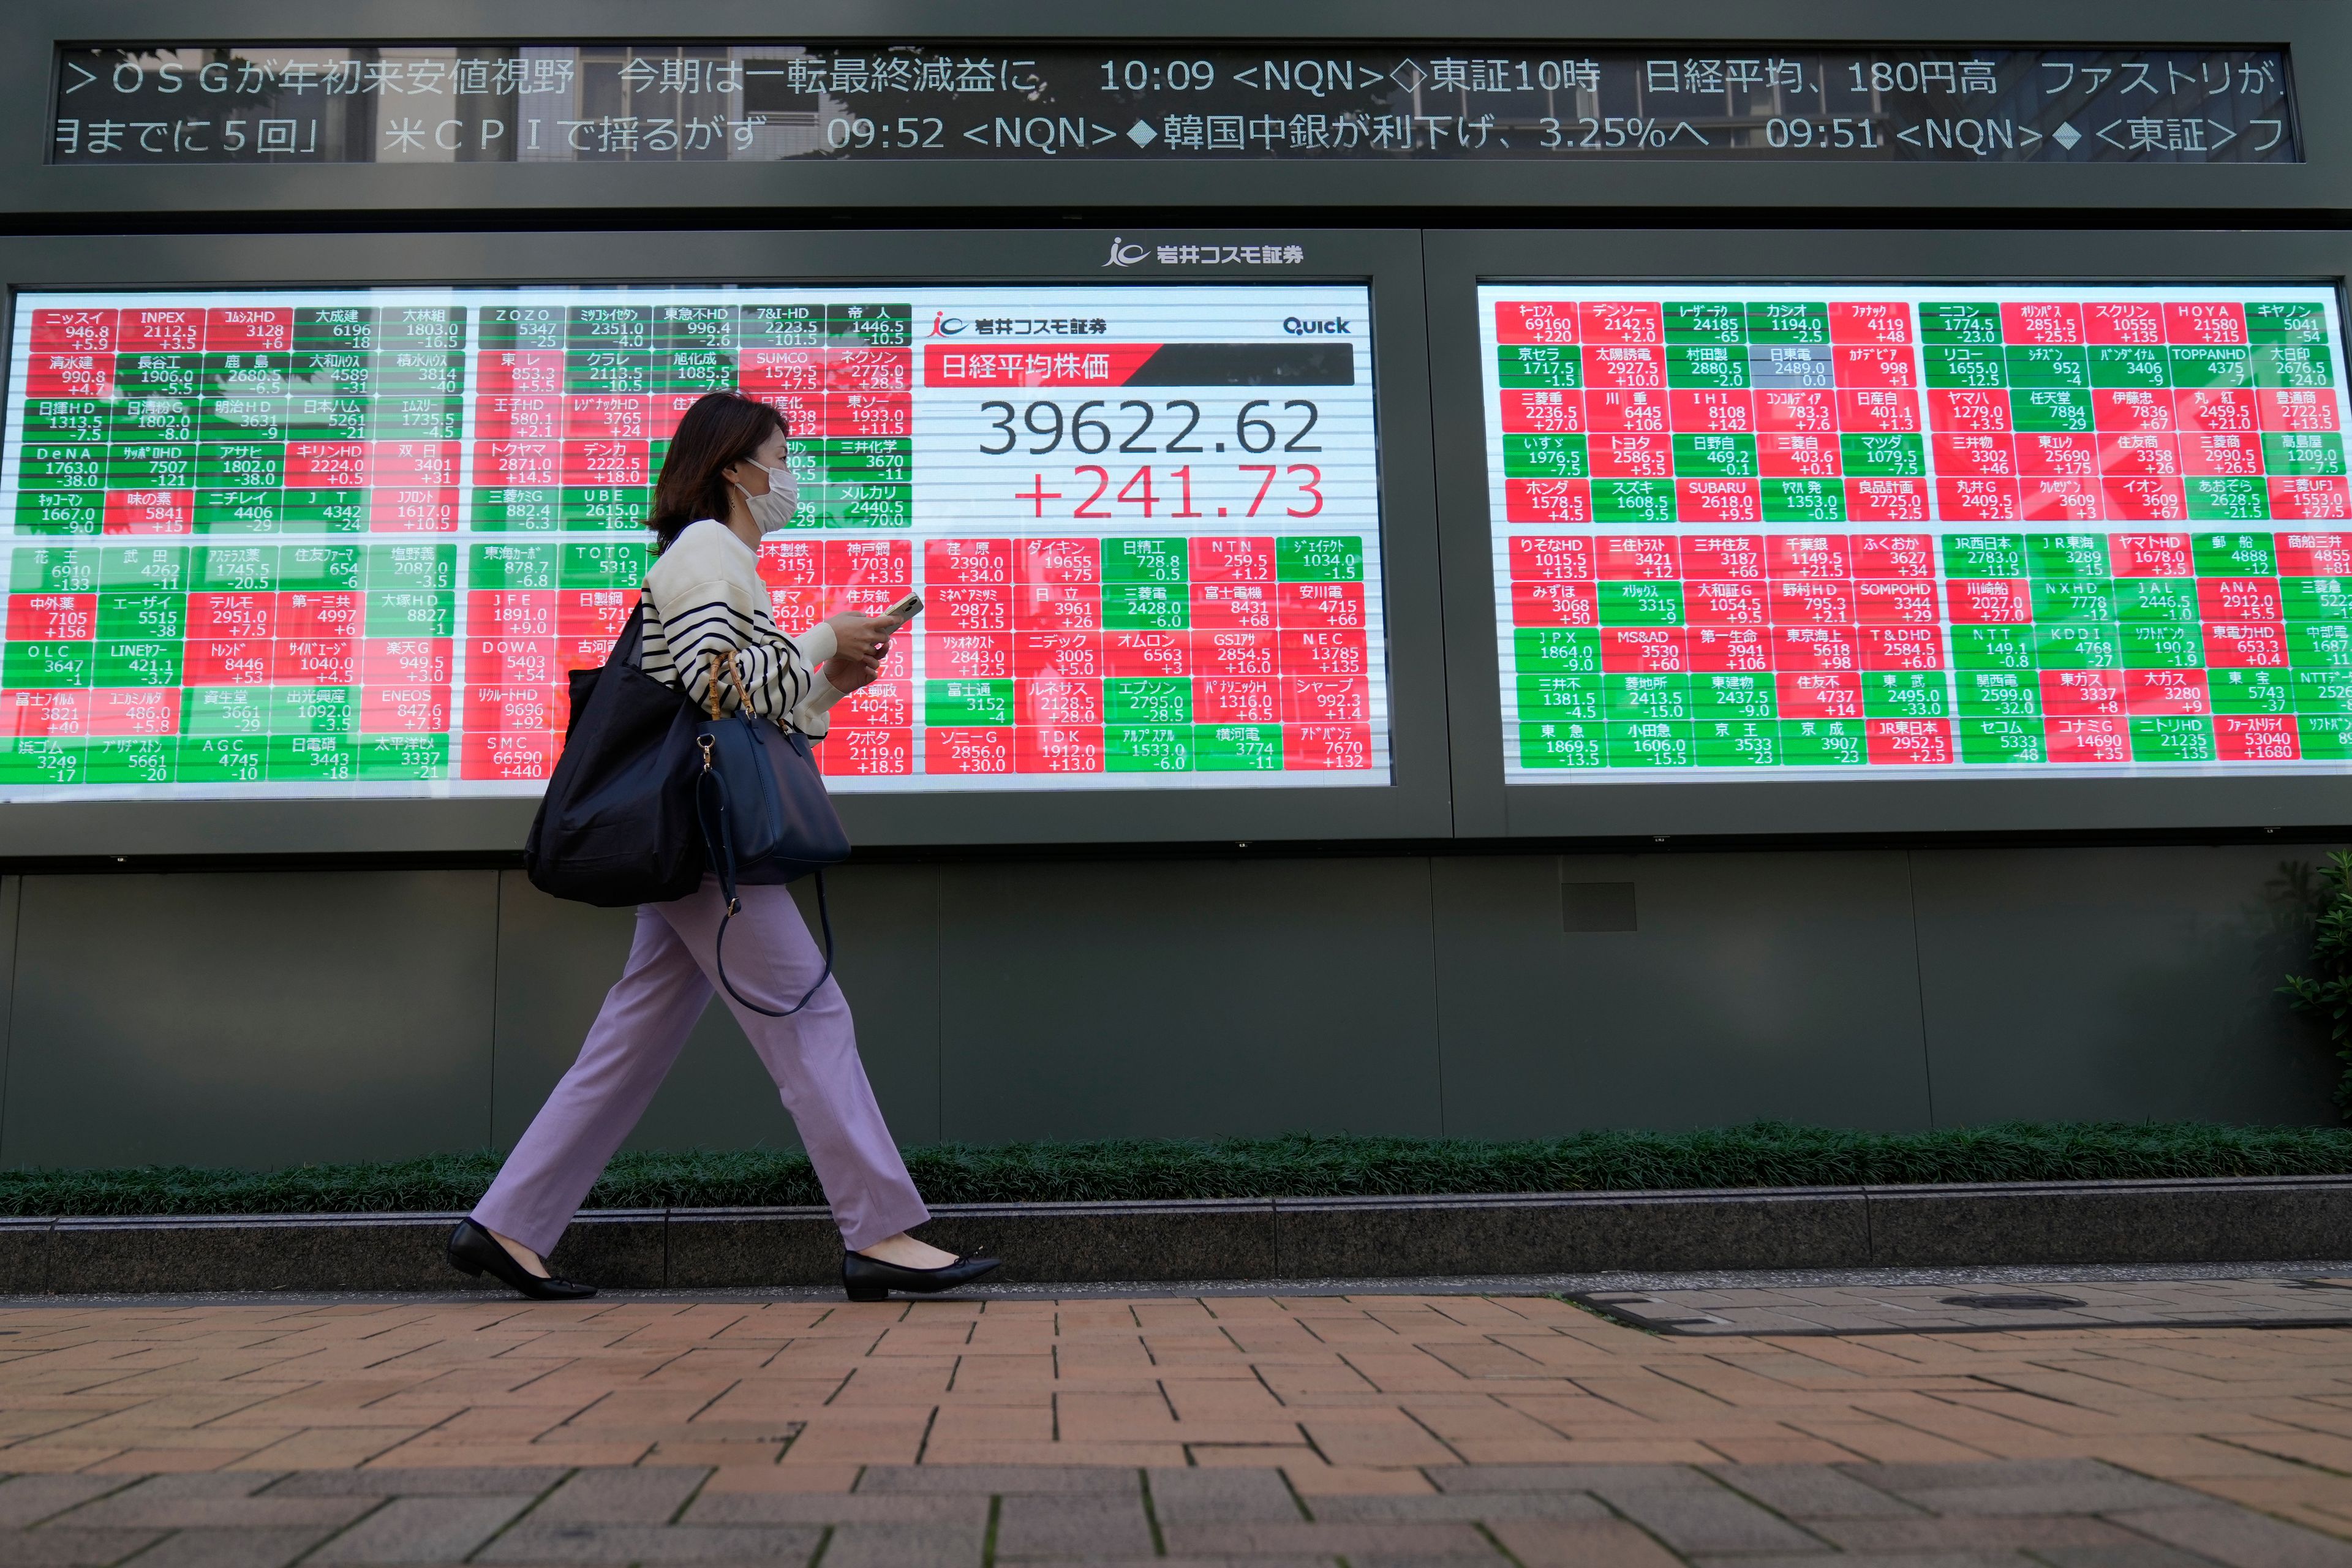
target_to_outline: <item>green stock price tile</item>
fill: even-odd
[[[1678,674],[1610,673],[1601,677],[1604,714],[1609,721],[1684,721],[1691,715],[1690,677]]]
[[[1663,523],[1675,521],[1677,503],[1674,479],[1602,479],[1591,480],[1591,494],[1594,520],[1600,523]]]
[[[2011,400],[2012,427],[2021,433],[2088,433],[2095,426],[2092,398],[2089,390],[2072,390],[2065,386],[2030,386],[2012,390]]]
[[[2352,619],[2352,578],[2339,577],[2289,578],[2280,580],[2280,595],[2283,616],[2287,620],[2327,620],[2339,621]]]
[[[1604,582],[1597,584],[1600,619],[1604,626],[1672,626],[1683,625],[1685,614],[1683,584],[1675,581],[1663,582]]]
[[[2119,628],[2123,667],[2131,669],[2169,668],[2182,669],[2200,668],[2204,662],[2204,647],[2200,628],[2193,625],[2166,624],[2126,624]]]
[[[2335,714],[2352,713],[2352,670],[2306,670],[2293,671],[2294,710],[2300,714]]]
[[[2200,717],[2166,716],[2162,717],[2133,717],[2129,721],[2132,757],[2135,762],[2174,763],[2202,763],[2213,761],[2216,754],[2211,720]]]
[[[2286,643],[2290,667],[2296,669],[2318,669],[2337,670],[2352,668],[2352,626],[2340,623],[2309,622],[2291,624],[2286,627]]]
[[[1950,712],[1950,691],[1942,671],[1874,671],[1863,674],[1862,682],[1864,717],[1874,718],[1942,718]]]
[[[2029,574],[2036,579],[2052,578],[2108,580],[2112,574],[2106,538],[2103,534],[2063,533],[2026,535],[2026,563]]]
[[[1608,764],[1612,767],[1677,768],[1692,766],[1695,761],[1693,729],[1688,721],[1609,721],[1603,727]]]
[[[2159,625],[2194,628],[2202,616],[2194,581],[2174,578],[2124,578],[2113,580],[2111,585],[2116,619],[2127,625]]]
[[[1196,771],[1244,772],[1270,772],[1281,770],[1284,761],[1281,728],[1277,725],[1224,724],[1193,727],[1194,767]]]
[[[2022,534],[1948,533],[1941,540],[1944,574],[1949,579],[2013,579],[2027,576],[2025,543]]]
[[[1523,720],[1564,721],[1596,722],[1603,720],[1607,700],[1601,677],[1597,674],[1521,674],[1517,682],[1519,713]]]
[[[2272,534],[2266,532],[2246,533],[2200,533],[2192,537],[2195,571],[2200,577],[2224,576],[2270,576],[2277,574]]]
[[[2267,488],[2260,479],[2228,476],[2190,476],[2184,480],[2188,520],[2201,522],[2261,521],[2271,517]]]
[[[1706,673],[1688,677],[1691,709],[1696,717],[1703,721],[1770,721],[1778,716],[1777,695],[1774,679],[1769,673]]]
[[[1582,386],[1580,348],[1573,345],[1503,345],[1496,351],[1500,384],[1507,387],[1577,389]]]
[[[478,590],[518,591],[549,591],[560,587],[561,547],[553,542],[476,542],[467,546],[467,580],[469,587]]]
[[[1782,754],[1789,766],[1862,766],[1867,763],[1866,731],[1863,721],[1843,720],[1781,720],[1780,725]]]
[[[1843,488],[1834,479],[1767,479],[1760,485],[1761,510],[1764,521],[1816,524],[1842,523],[1848,520]]]
[[[1103,711],[1107,725],[1166,726],[1190,724],[1192,716],[1191,681],[1180,679],[1116,678],[1103,682]]]
[[[1180,537],[1165,538],[1132,538],[1104,541],[1100,559],[1106,584],[1182,584],[1188,582],[1189,552],[1186,541]]]
[[[1364,545],[1360,536],[1278,535],[1276,542],[1276,578],[1280,583],[1307,583],[1363,580]]]
[[[952,728],[983,726],[1008,726],[1013,723],[1013,682],[1009,679],[936,679],[926,682],[924,722],[930,728]]]
[[[1605,733],[1601,723],[1571,722],[1523,722],[1518,729],[1521,763],[1528,768],[1597,768],[1608,765]]]
[[[1103,626],[1111,630],[1142,629],[1172,630],[1189,626],[1190,598],[1184,584],[1155,582],[1138,583],[1106,583],[1102,597]]]
[[[2336,762],[2352,761],[2352,716],[2314,715],[2296,719],[2301,755],[2306,759]]]
[[[1696,765],[1703,767],[1768,767],[1782,765],[1786,760],[1780,739],[1781,725],[1769,720],[1702,720],[1693,726],[1693,753]]]
[[[1964,718],[1990,718],[2019,719],[2038,717],[2042,711],[2040,688],[2036,672],[2030,670],[1978,668],[1955,671],[1958,712]]]
[[[1951,627],[1951,637],[1956,667],[1961,669],[2032,670],[2037,667],[2035,637],[2032,626],[1990,626]]]
[[[1926,473],[1924,438],[1918,435],[1858,433],[1842,433],[1839,447],[1843,472],[1849,477],[1895,478],[1917,478]]]
[[[2288,670],[2227,668],[2208,671],[2209,698],[2215,714],[2279,714],[2295,711],[2294,676]]]
[[[1156,726],[1109,726],[1105,729],[1105,764],[1108,771],[1133,773],[1190,772],[1193,766],[1192,726],[1187,725]]]
[[[1962,718],[1956,722],[1959,752],[1963,763],[2011,764],[2041,763],[2047,760],[2047,743],[2040,718]]]
[[[1597,630],[1551,627],[1519,627],[1512,630],[1515,667],[1519,672],[1597,673],[1601,668],[1600,635]]]
[[[2117,619],[2114,590],[2108,580],[2035,579],[2031,587],[2033,619],[2039,626],[2077,622],[2112,622]]]

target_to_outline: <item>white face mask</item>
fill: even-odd
[[[797,503],[797,481],[789,468],[768,468],[751,458],[745,462],[767,474],[770,487],[765,493],[755,495],[743,490],[748,509],[762,536],[781,531],[790,526]]]

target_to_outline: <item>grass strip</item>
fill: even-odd
[[[1875,1132],[1763,1122],[1690,1131],[1593,1131],[1557,1139],[1517,1141],[1307,1135],[1208,1141],[1141,1140],[911,1147],[906,1162],[926,1198],[934,1203],[1011,1203],[1286,1196],[1391,1195],[2352,1173],[2352,1128],[2244,1127],[2189,1123],[2013,1123],[1928,1131]],[[472,1205],[496,1173],[500,1156],[487,1151],[382,1163],[314,1165],[265,1172],[182,1167],[0,1172],[0,1215],[141,1215],[459,1210]],[[824,1201],[805,1155],[796,1151],[622,1152],[588,1196],[589,1207],[814,1205]]]

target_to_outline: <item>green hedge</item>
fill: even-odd
[[[1928,1132],[1880,1133],[1763,1123],[1685,1132],[1591,1131],[1560,1139],[1517,1142],[1307,1135],[1207,1142],[1149,1141],[927,1147],[907,1150],[907,1162],[926,1198],[940,1203],[1409,1194],[2352,1173],[2352,1128],[2249,1128],[2186,1123],[2016,1123]],[[468,1208],[496,1173],[499,1157],[488,1152],[386,1163],[311,1166],[266,1173],[187,1168],[0,1172],[0,1214],[21,1215],[436,1211]],[[588,1196],[589,1207],[807,1205],[824,1202],[805,1156],[796,1152],[622,1153]]]

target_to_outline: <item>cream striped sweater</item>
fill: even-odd
[[[795,638],[783,636],[772,618],[770,595],[758,575],[756,553],[719,521],[691,522],[654,562],[645,579],[642,667],[646,673],[686,690],[699,709],[709,707],[709,654],[733,650],[752,711],[816,739],[828,732],[830,707],[843,695],[823,677],[821,667],[836,651],[835,630],[822,621]],[[736,708],[733,689],[721,678],[721,711]]]

